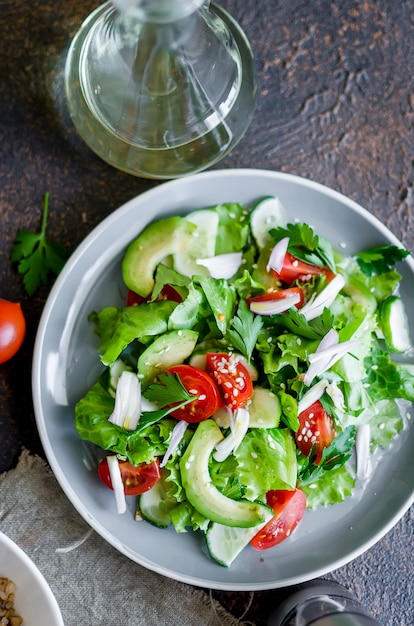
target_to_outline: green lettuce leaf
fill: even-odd
[[[225,335],[229,327],[235,311],[236,303],[236,296],[235,292],[229,285],[226,280],[219,280],[208,277],[197,276],[196,278],[197,282],[201,286],[212,312],[217,326],[220,332]]]
[[[234,454],[238,462],[238,473],[241,484],[245,486],[245,497],[252,501],[259,499],[263,500],[268,490],[289,489],[295,488],[297,475],[296,448],[293,436],[288,429],[250,429]]]
[[[326,506],[344,501],[346,497],[351,496],[355,483],[355,479],[347,470],[345,466],[340,467],[324,473],[315,481],[301,487],[306,496],[307,509],[315,509],[319,506]]]
[[[218,233],[217,231],[215,253],[216,255],[241,251],[247,244],[250,233],[249,222],[247,218],[247,211],[243,206],[237,203],[233,204],[226,203],[215,206],[213,209],[218,214],[219,218]]]
[[[155,457],[164,455],[167,449],[172,430],[177,422],[173,419],[161,419],[166,415],[166,411],[157,411],[145,413],[141,416],[137,429],[129,431],[108,421],[114,407],[114,399],[102,386],[98,381],[81,400],[75,405],[75,427],[81,439],[89,441],[105,450],[113,452],[127,458],[134,466],[144,462],[151,462]]]
[[[166,332],[169,318],[177,303],[169,301],[161,301],[150,303],[143,303],[139,305],[119,309],[112,307],[105,308],[99,312],[90,313],[89,320],[95,324],[95,333],[99,336],[101,341],[98,349],[102,363],[106,365],[112,365],[123,351],[132,341],[148,336],[154,336]]]

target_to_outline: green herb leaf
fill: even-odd
[[[329,309],[325,308],[322,314],[317,318],[308,322],[303,314],[291,307],[286,313],[277,317],[277,324],[285,328],[296,335],[310,339],[319,339],[325,335],[333,326],[334,318]]]
[[[259,316],[255,316],[250,310],[246,302],[241,300],[237,311],[237,315],[231,319],[230,326],[233,326],[227,332],[226,336],[230,341],[236,350],[238,351],[250,362],[257,340],[259,334],[263,326],[263,319]]]
[[[159,375],[159,382],[150,384],[143,394],[148,400],[157,404],[158,406],[163,407],[173,404],[179,403],[183,406],[193,401],[199,397],[189,393],[182,383],[178,375],[167,372]]]
[[[302,223],[297,223],[293,224],[289,223],[286,227],[279,227],[275,229],[271,229],[270,233],[275,240],[278,241],[285,237],[289,237],[288,251],[297,258],[311,264],[321,266],[327,266],[335,273],[335,264],[332,247],[328,240],[315,234],[313,230],[308,224]]]
[[[352,449],[355,444],[356,429],[353,425],[348,427],[333,440],[331,444],[324,449],[319,464],[314,463],[315,457],[313,448],[298,472],[298,480],[301,485],[309,484],[318,480],[324,472],[336,469],[344,465],[350,459]]]
[[[13,263],[17,263],[17,270],[23,277],[23,284],[29,296],[33,295],[41,285],[47,283],[50,273],[58,275],[63,267],[69,254],[67,250],[59,244],[49,243],[46,239],[46,227],[48,216],[48,208],[49,196],[47,192],[44,196],[41,229],[39,233],[34,233],[30,231],[23,229],[17,233],[11,253],[10,259]]]
[[[371,276],[374,274],[384,274],[393,268],[396,263],[402,260],[409,255],[409,251],[394,245],[387,245],[383,246],[375,247],[354,256],[362,272],[367,276]]]

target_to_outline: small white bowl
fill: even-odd
[[[64,626],[63,618],[56,600],[47,582],[37,567],[24,551],[2,532],[0,532],[0,576],[12,580],[16,586],[14,606],[17,615],[23,618],[23,625],[34,626]]]

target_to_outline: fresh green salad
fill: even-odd
[[[204,532],[211,557],[228,567],[247,544],[258,550],[269,549],[291,536],[307,509],[335,504],[352,495],[356,482],[367,480],[374,469],[371,459],[377,448],[386,448],[405,425],[399,403],[414,401],[414,371],[407,358],[412,354],[406,311],[398,293],[401,276],[396,268],[409,252],[395,245],[382,245],[348,257],[305,223],[289,222],[277,197],[264,197],[249,208],[236,203],[197,210],[185,216],[166,217],[148,225],[130,245],[123,258],[122,271],[128,294],[124,308],[110,307],[89,314],[99,341],[99,353],[104,369],[98,381],[76,405],[75,422],[80,438],[98,446],[100,462],[97,471],[103,482],[113,490],[118,513],[128,513],[127,498],[136,498],[136,518],[181,532]]]

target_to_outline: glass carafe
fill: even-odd
[[[200,171],[214,164],[232,149],[245,133],[253,115],[256,91],[254,62],[250,46],[243,32],[231,16],[220,7],[206,0],[117,0],[98,7],[84,22],[71,44],[66,63],[65,81],[68,106],[74,124],[79,134],[92,150],[109,164],[132,175],[157,179],[170,179]]]

